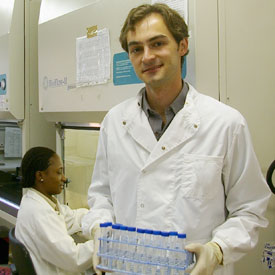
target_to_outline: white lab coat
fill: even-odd
[[[15,230],[15,235],[27,248],[30,253],[35,269],[38,275],[52,275],[56,274],[61,275],[73,275],[80,274],[92,266],[93,242],[94,241],[90,240],[84,243],[76,244],[70,235],[75,233],[81,231],[81,220],[84,214],[87,213],[87,209],[82,209],[72,210],[67,206],[58,204],[61,213],[56,212],[45,199],[29,188],[22,199],[19,210]]]
[[[269,223],[263,216],[267,206],[270,195],[270,191],[263,177],[252,146],[251,140],[246,122],[239,112],[227,106],[210,97],[200,94],[191,85],[189,90],[184,108],[179,111],[159,141],[155,138],[145,114],[140,106],[141,93],[135,98],[129,99],[110,110],[102,123],[97,155],[92,182],[88,192],[88,202],[93,211],[88,213],[83,219],[83,230],[87,235],[96,222],[113,221],[127,225],[158,230],[186,232],[188,243],[195,242],[205,243],[212,240],[220,245],[224,254],[224,265],[217,268],[215,275],[233,274],[233,263],[255,246],[258,238],[258,227],[265,227]]]

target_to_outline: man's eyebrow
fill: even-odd
[[[153,37],[149,39],[148,38],[148,42],[151,42],[155,40],[160,39],[167,38],[167,36],[163,35],[158,35]],[[128,44],[128,48],[131,46],[142,44],[141,42],[137,41],[130,41]]]
[[[132,41],[128,43],[128,48],[131,46],[137,45],[142,43],[137,41],[136,41]]]
[[[163,35],[159,35],[155,36],[149,39],[148,41],[151,42],[155,40],[160,39],[167,38],[167,36]]]

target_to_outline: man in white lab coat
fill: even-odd
[[[140,79],[144,81],[145,86],[136,97],[128,100],[111,109],[102,123],[93,178],[88,194],[88,202],[93,211],[88,213],[83,220],[83,229],[86,234],[97,232],[99,222],[111,221],[127,225],[158,230],[183,232],[187,234],[188,245],[186,249],[196,254],[197,262],[191,274],[233,274],[233,263],[238,260],[257,243],[259,227],[265,227],[268,223],[264,216],[270,193],[263,177],[253,149],[246,121],[238,111],[196,91],[192,86],[181,79],[182,58],[188,53],[188,29],[183,19],[175,12],[163,4],[143,5],[131,10],[121,31],[120,41],[122,46],[128,53],[136,73]]]

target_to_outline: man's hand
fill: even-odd
[[[213,242],[210,242],[204,245],[196,243],[190,244],[185,247],[185,249],[191,252],[194,252],[196,256],[196,264],[192,271],[189,275],[212,275],[216,266],[222,263],[223,255],[219,245]]]
[[[91,233],[93,241],[94,239],[94,244],[93,261],[93,268],[97,275],[101,275],[103,273],[100,270],[96,269],[97,265],[100,263],[100,259],[98,255],[100,242],[98,239],[99,238],[101,234],[101,230],[99,225],[95,225]]]

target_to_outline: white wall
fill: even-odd
[[[275,83],[275,21],[274,17],[275,13],[275,0],[218,0],[219,43],[219,86],[220,94],[222,101],[239,110],[247,120],[250,130],[256,154],[260,163],[262,170],[265,176],[268,168],[275,157]],[[254,275],[275,274],[275,269],[267,271],[260,262],[265,242],[271,241],[275,242],[275,196],[273,195],[270,201],[266,215],[270,222],[268,228],[261,231],[259,243],[256,248],[236,264],[236,275]]]
[[[23,153],[30,148],[36,146],[45,146],[54,149],[56,145],[55,140],[56,139],[55,132],[55,127],[53,122],[48,122],[43,115],[44,114],[39,113],[38,100],[38,28],[38,19],[41,0],[25,0],[25,119],[23,122]]]

